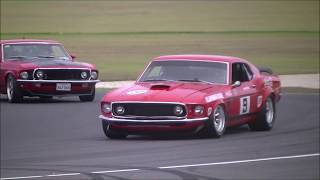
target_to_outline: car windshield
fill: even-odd
[[[216,62],[194,61],[175,61],[169,60],[171,61],[153,61],[148,67],[144,73],[139,80],[139,82],[160,81],[172,81],[193,82],[208,83],[227,84],[227,63],[221,62]]]
[[[64,49],[62,45],[56,44],[4,44],[3,47],[4,59],[7,60],[28,60],[37,58],[38,59],[56,59],[69,60],[71,59],[69,55]]]

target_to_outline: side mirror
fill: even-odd
[[[233,83],[232,86],[233,88],[238,87],[242,84],[241,83],[240,81],[237,81]]]
[[[73,61],[76,57],[76,56],[71,54],[72,55],[70,55],[72,59]]]

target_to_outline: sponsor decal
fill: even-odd
[[[257,99],[257,108],[259,108],[262,104],[262,96],[258,96]]]
[[[225,96],[228,97],[232,96],[232,92],[231,91],[227,91],[226,93],[225,91]]]
[[[219,99],[223,99],[223,94],[222,93],[219,93],[215,94],[205,97],[205,100],[207,103],[212,102]]]
[[[250,112],[250,96],[244,96],[246,97],[241,97],[240,100],[240,115],[246,114]]]
[[[266,77],[264,80],[264,85],[267,86],[272,86],[272,78],[270,77]]]
[[[134,95],[143,94],[147,92],[147,90],[135,90],[127,92],[128,95]]]

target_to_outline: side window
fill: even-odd
[[[233,63],[235,64],[232,64],[232,83],[236,83],[234,82],[239,81],[241,82],[241,64],[237,63]]]
[[[243,64],[243,67],[247,75],[249,81],[250,80],[253,78],[253,74],[250,68],[247,64]]]
[[[237,81],[243,82],[248,81],[252,79],[252,73],[248,66],[242,63],[234,63],[232,66],[232,83],[236,82]]]

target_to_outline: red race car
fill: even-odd
[[[271,130],[275,122],[276,110],[275,104],[280,100],[280,79],[268,69],[259,69],[247,61],[240,58],[234,57],[207,55],[172,55],[170,56],[162,56],[154,59],[147,67],[143,73],[134,84],[129,86],[118,89],[106,94],[103,98],[101,104],[102,115],[98,116],[102,119],[102,125],[105,135],[110,138],[124,138],[130,134],[175,132],[180,131],[187,131],[199,133],[201,136],[212,137],[219,137],[224,134],[226,127],[248,124],[251,130]]]
[[[75,57],[70,55],[61,44],[55,41],[41,40],[1,40],[0,43],[1,46],[0,51],[0,92],[7,95],[9,102],[20,102],[23,100],[23,96],[38,96],[44,99],[52,98],[54,96],[63,96],[70,95],[79,96],[81,101],[93,101],[95,94],[95,85],[98,81],[98,72],[94,65],[74,61]]]

